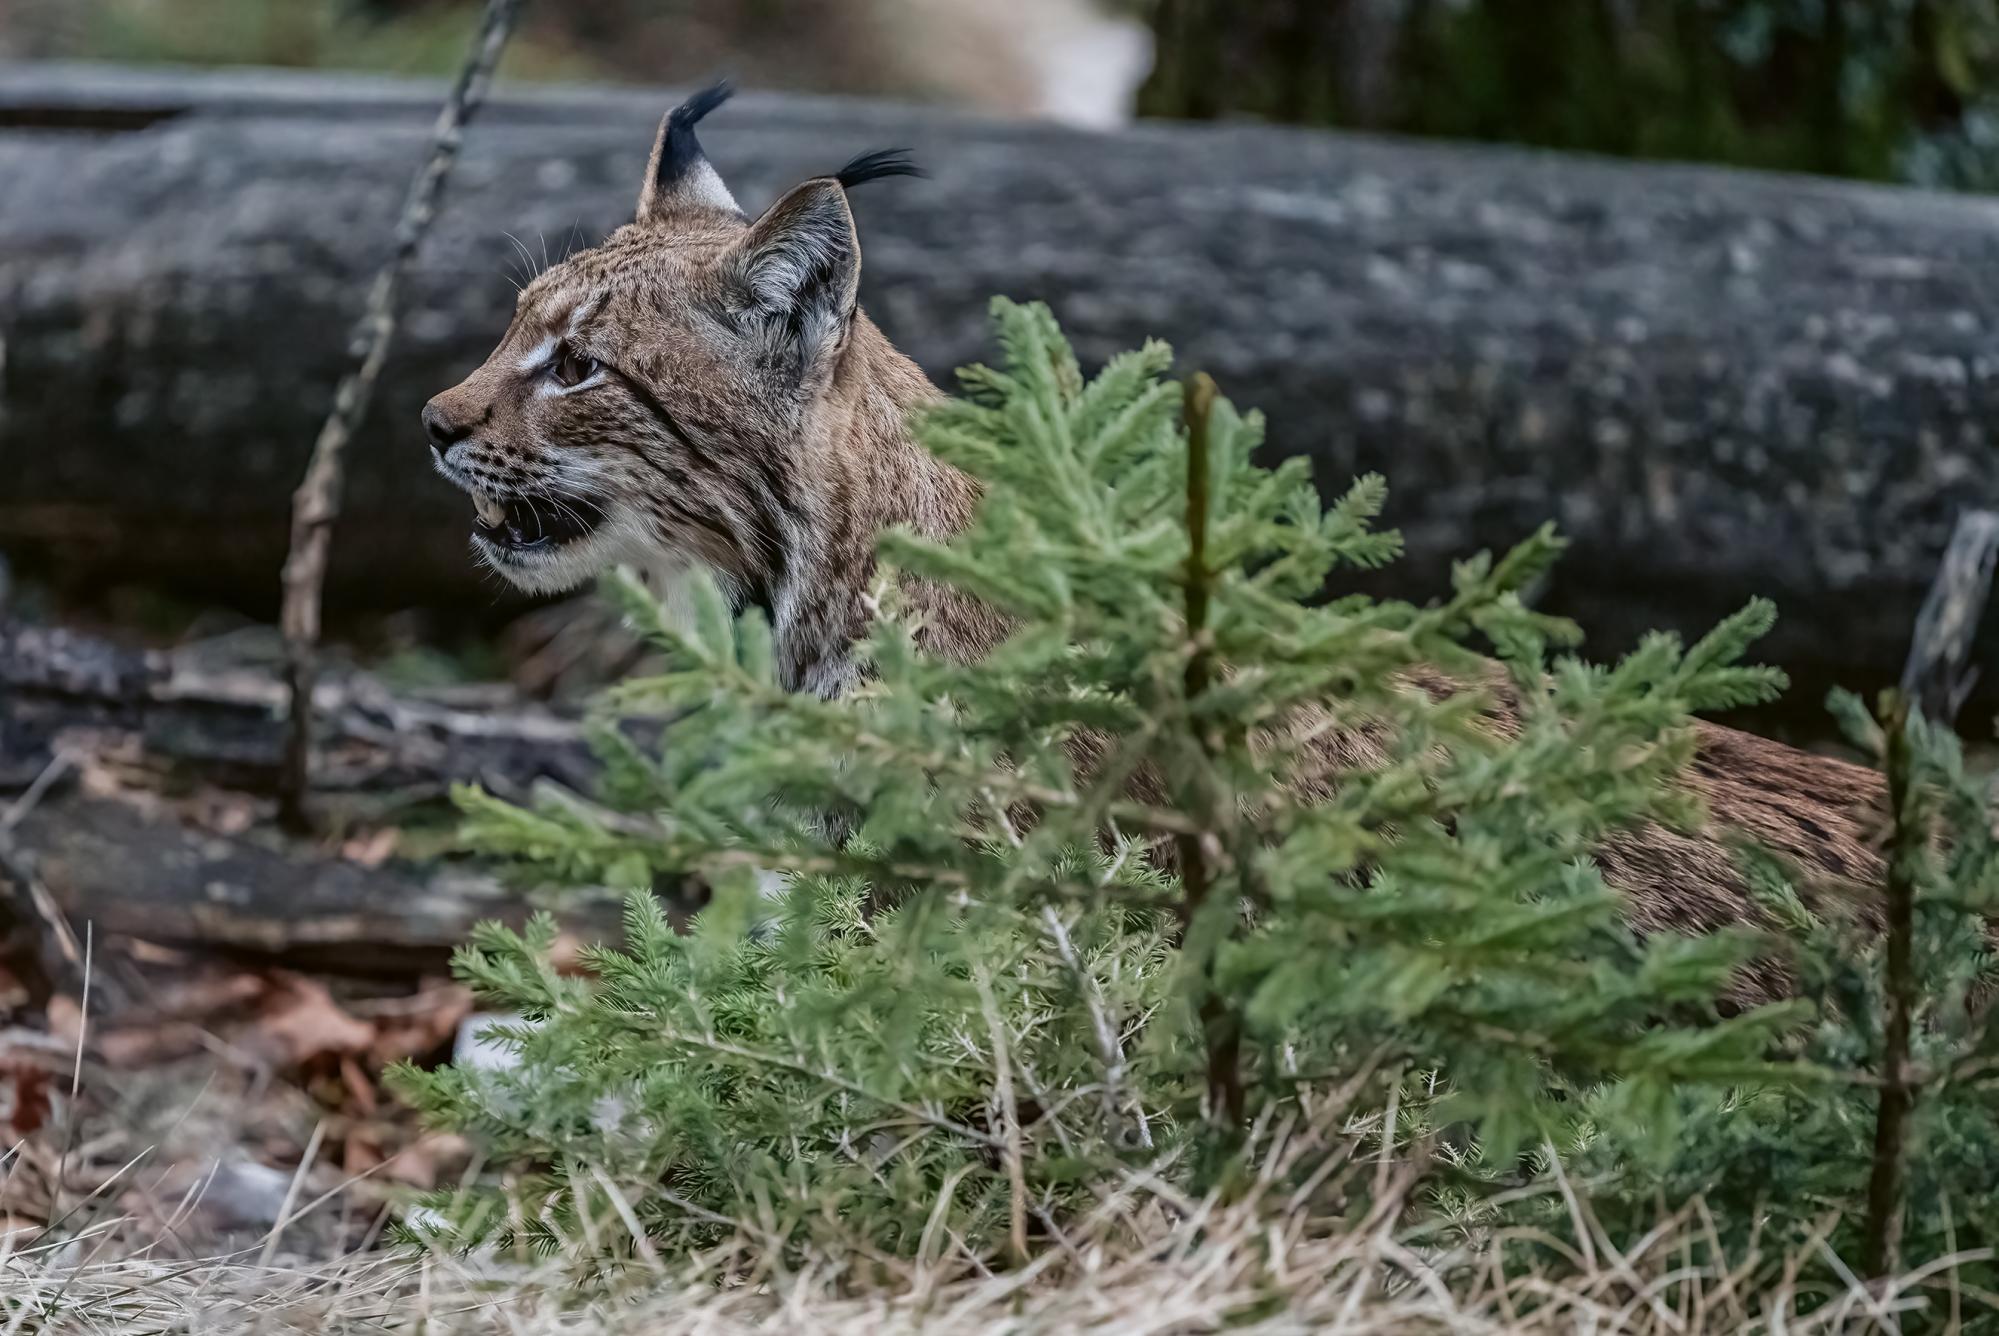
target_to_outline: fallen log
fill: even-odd
[[[96,938],[123,937],[298,968],[366,976],[439,974],[479,921],[496,920],[520,926],[536,903],[526,893],[477,868],[447,865],[441,870],[397,862],[372,867],[302,846],[201,830],[126,802],[69,796],[37,807],[21,821],[13,837],[75,932],[90,924]],[[607,891],[565,892],[553,902],[565,930],[585,941],[620,940],[622,898]]]
[[[273,794],[282,758],[286,694],[274,666],[260,666],[195,647],[170,654],[133,650],[61,629],[0,622],[0,792],[23,787],[52,762],[68,738],[83,736],[100,750],[115,738],[135,743],[141,764],[176,772],[181,778],[262,795]],[[497,793],[518,797],[543,778],[574,789],[587,786],[596,769],[577,721],[517,699],[503,687],[472,687],[398,695],[364,673],[332,674],[315,690],[317,781],[321,794],[395,797],[410,801],[442,796],[453,783],[477,783]]]
[[[1049,299],[1091,362],[1155,334],[1271,418],[1274,449],[1312,455],[1329,487],[1369,468],[1387,473],[1411,554],[1380,587],[1431,596],[1451,556],[1513,541],[1551,517],[1575,540],[1543,603],[1580,618],[1605,654],[1653,624],[1696,631],[1755,592],[1776,597],[1786,616],[1762,652],[1797,673],[1808,705],[1827,680],[1862,687],[1893,680],[1909,624],[1958,510],[1999,501],[1999,359],[1998,206],[1990,201],[1787,177],[1234,126],[1147,125],[1107,136],[862,102],[748,95],[703,130],[713,156],[751,206],[868,146],[908,142],[934,178],[859,193],[869,310],[935,374],[985,354],[984,303],[991,292]],[[436,104],[436,88],[374,79],[22,66],[0,70],[0,469],[0,550],[80,585],[138,579],[268,612],[283,547],[285,498],[342,363],[341,339],[390,240],[390,221]],[[625,220],[664,92],[554,90],[502,96],[467,145],[452,201],[412,275],[401,341],[359,439],[328,592],[329,609],[467,604],[477,581],[463,553],[464,501],[427,475],[415,412],[487,351],[511,311],[515,236],[534,264]]]
[[[534,899],[475,861],[350,857],[339,840],[288,841],[266,824],[282,751],[284,693],[276,672],[200,646],[170,654],[135,651],[58,629],[0,624],[0,918],[43,943],[40,972],[54,982],[78,974],[76,952],[54,950],[83,930],[345,974],[437,973],[479,920],[524,921]],[[376,826],[440,804],[452,783],[476,782],[495,792],[522,796],[538,782],[586,789],[596,770],[576,721],[510,698],[503,690],[397,693],[361,673],[329,675],[318,687],[318,798],[338,821]],[[584,940],[616,939],[622,904],[612,892],[585,890],[552,899],[566,928]],[[205,795],[237,815],[227,826],[194,818]]]

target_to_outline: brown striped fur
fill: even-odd
[[[440,471],[493,506],[568,507],[601,517],[582,537],[549,550],[510,551],[482,539],[482,555],[515,584],[544,593],[574,586],[612,563],[633,563],[669,588],[679,571],[707,566],[739,603],[768,610],[786,685],[836,695],[853,682],[849,646],[868,626],[877,534],[897,523],[939,538],[966,524],[978,499],[976,484],[918,446],[906,421],[939,394],[855,305],[860,251],[841,176],[818,177],[795,188],[753,221],[742,213],[692,140],[692,116],[663,125],[634,223],[540,275],[522,292],[511,327],[486,363],[425,410]],[[1758,919],[1733,851],[1746,837],[1792,862],[1807,900],[1861,902],[1883,872],[1873,828],[1882,788],[1874,772],[1718,726],[1702,725],[1689,785],[1706,804],[1708,828],[1692,835],[1649,826],[1605,841],[1598,858],[1607,878],[1628,897],[1637,928],[1700,931]],[[964,660],[985,654],[1006,632],[993,611],[948,589],[916,583],[907,590],[927,649]],[[1328,765],[1365,760],[1377,742],[1352,730],[1327,739]],[[1774,964],[1744,980],[1744,997],[1780,992],[1786,980]]]

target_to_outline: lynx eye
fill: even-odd
[[[573,387],[594,376],[601,366],[597,360],[581,354],[564,344],[550,367],[550,373],[557,382],[565,387]]]

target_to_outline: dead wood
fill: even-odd
[[[15,809],[0,878],[18,915],[60,916],[76,930],[135,937],[353,973],[435,972],[480,919],[523,920],[531,897],[469,862],[420,865],[339,840],[294,842],[268,828],[283,757],[285,689],[274,663],[245,662],[210,645],[168,653],[132,650],[65,630],[0,623],[0,814]],[[315,792],[330,813],[353,829],[379,831],[426,805],[437,815],[452,784],[471,783],[518,798],[539,781],[587,790],[596,770],[577,722],[493,688],[397,693],[365,673],[328,674],[316,687]],[[565,921],[586,940],[616,936],[616,897],[599,894],[565,898]],[[65,952],[48,963],[66,977],[75,970]]]

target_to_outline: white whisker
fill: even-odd
[[[532,282],[537,275],[534,266],[533,255],[520,239],[509,232],[502,232],[512,244],[522,262],[522,271],[525,276],[522,285],[524,287]]]

